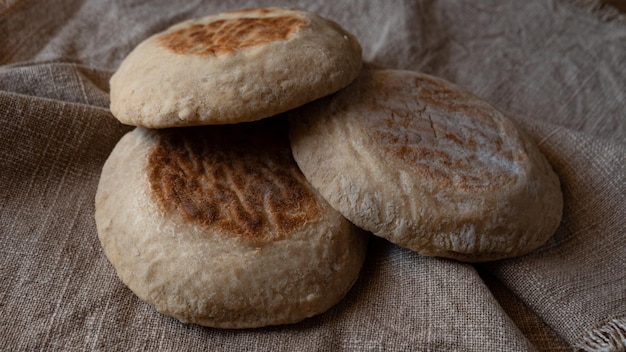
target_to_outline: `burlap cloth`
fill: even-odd
[[[3,0],[0,9],[0,349],[13,351],[140,350],[211,351],[215,350],[356,351],[432,351],[625,350],[626,341],[626,21],[623,14],[611,6],[587,1],[550,0],[462,1],[365,1],[348,3],[334,0],[298,1],[197,1]],[[100,248],[94,222],[94,197],[101,167],[116,142],[129,128],[118,124],[108,111],[108,80],[124,56],[145,37],[181,20],[237,8],[270,5],[299,6],[335,20],[357,36],[364,49],[364,59],[387,67],[417,70],[437,75],[463,86],[509,114],[531,133],[561,178],[565,201],[563,221],[555,236],[536,252],[521,258],[477,265],[423,257],[379,239],[372,239],[360,280],[342,302],[326,313],[295,325],[238,331],[213,329],[184,324],[155,312],[121,284]]]

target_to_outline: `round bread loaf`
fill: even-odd
[[[137,128],[121,139],[104,165],[96,196],[96,222],[99,238],[105,253],[121,280],[139,297],[161,312],[185,322],[220,328],[245,328],[292,323],[323,312],[339,301],[356,281],[365,256],[367,235],[351,224],[328,204],[306,181],[293,160],[289,147],[286,119],[264,121],[235,125],[155,130]]]
[[[562,207],[562,197],[558,178],[535,144],[496,108],[454,85],[438,78],[413,72],[394,70],[365,70],[352,84],[335,94],[295,110],[290,115],[292,148],[295,159],[305,176],[330,204],[356,225],[390,241],[424,255],[446,257],[469,262],[487,261],[522,255],[540,246],[554,233],[560,222]]]
[[[262,119],[288,110],[336,91],[350,83],[358,74],[361,68],[361,47],[355,38],[335,23],[310,12],[279,8],[263,8],[230,12],[182,22],[145,40],[126,57],[110,80],[110,109],[114,116],[124,124],[152,128],[235,123]]]

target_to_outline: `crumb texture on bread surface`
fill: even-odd
[[[473,262],[495,260],[524,254],[539,247],[554,233],[560,222],[562,209],[562,197],[558,178],[535,144],[502,113],[487,103],[453,84],[432,76],[410,71],[378,69],[365,69],[350,86],[332,95],[290,112],[292,150],[295,158],[305,176],[333,207],[358,226],[392,242],[425,255],[438,256]]]

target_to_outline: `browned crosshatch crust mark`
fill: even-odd
[[[478,106],[470,95],[450,88],[440,82],[426,77],[420,77],[395,88],[401,91],[387,91],[388,96],[402,96],[408,92],[413,92],[412,101],[418,105],[390,106],[377,104],[370,109],[377,111],[381,118],[371,120],[372,125],[367,130],[372,131],[371,136],[383,153],[413,166],[418,173],[438,180],[443,186],[469,190],[488,189],[509,182],[515,177],[512,165],[518,161],[512,149],[503,150],[503,134],[509,134],[494,119],[494,113],[487,106]],[[465,121],[448,116],[462,115]],[[488,128],[477,128],[480,125]],[[494,157],[486,157],[487,153]]]
[[[276,41],[282,41],[288,39],[291,34],[296,32],[307,23],[301,18],[294,15],[286,16],[261,17],[250,17],[219,20],[204,24],[197,24],[165,34],[159,38],[159,43],[177,54],[209,55],[216,56],[230,53],[236,50]]]
[[[178,212],[185,219],[210,230],[225,231],[235,236],[256,242],[266,242],[284,238],[291,232],[318,218],[321,212],[317,199],[308,186],[291,155],[285,130],[280,134],[252,127],[240,134],[230,126],[213,126],[204,128],[200,127],[163,130],[158,142],[148,157],[147,171],[153,199],[164,212]]]

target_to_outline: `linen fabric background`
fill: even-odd
[[[610,5],[592,1],[545,0],[451,1],[438,0],[398,1],[197,1],[3,0],[0,7],[0,347],[12,351],[244,350],[367,351],[624,351],[626,346],[626,16]],[[293,325],[243,330],[221,330],[183,324],[160,314],[139,299],[119,281],[99,245],[94,220],[94,197],[102,165],[118,139],[132,128],[118,123],[109,112],[108,80],[126,54],[148,36],[182,20],[240,8],[276,5],[303,8],[334,20],[356,35],[363,47],[364,60],[384,67],[414,70],[440,76],[463,87],[504,111],[535,139],[561,179],[565,203],[562,224],[548,243],[528,256],[476,265],[422,256],[372,237],[362,275],[348,295],[328,312]]]

